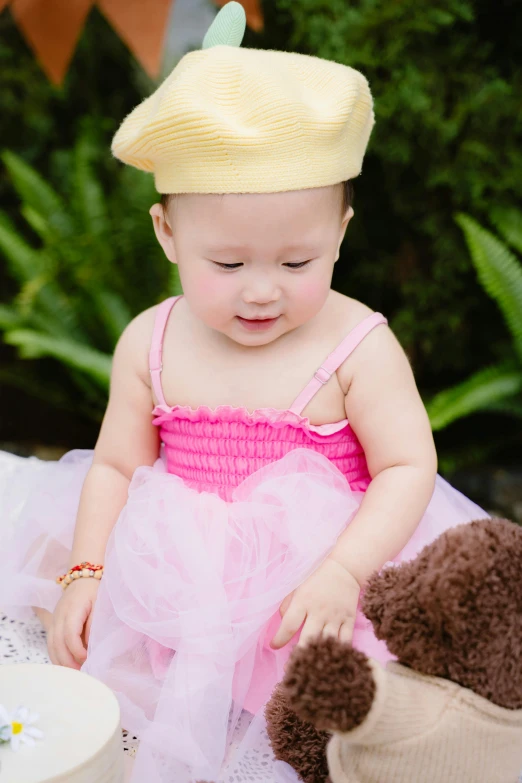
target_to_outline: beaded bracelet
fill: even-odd
[[[61,585],[64,590],[72,581],[82,577],[92,577],[98,580],[102,578],[104,568],[103,565],[95,565],[85,561],[80,564],[73,567],[63,575],[56,578],[56,582]]]

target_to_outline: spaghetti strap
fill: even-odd
[[[379,325],[388,323],[387,319],[380,313],[373,313],[358,324],[342,341],[326,359],[322,365],[316,372],[311,380],[295,400],[289,410],[294,413],[301,415],[305,408],[321,387],[327,383],[330,378],[354,350],[371,331]]]
[[[173,307],[182,296],[175,296],[167,299],[160,303],[157,308],[151,343],[149,354],[149,369],[151,378],[152,387],[159,405],[167,405],[163,392],[161,381],[162,363],[162,353],[164,333],[169,316]]]

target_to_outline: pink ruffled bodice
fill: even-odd
[[[157,405],[153,412],[155,425],[159,427],[168,472],[179,476],[190,486],[200,491],[215,492],[228,501],[236,486],[261,467],[280,459],[293,449],[306,448],[316,451],[329,459],[345,477],[354,491],[365,491],[371,481],[362,447],[347,421],[318,426],[311,425],[308,419],[290,411],[264,409],[250,413],[246,409],[222,406],[215,410],[205,407],[194,409],[182,406]]]
[[[153,411],[154,424],[159,427],[167,471],[180,477],[192,488],[217,494],[226,500],[230,500],[235,489],[245,479],[267,465],[281,459],[295,448],[306,448],[324,456],[345,476],[352,490],[364,492],[371,481],[363,449],[347,420],[314,426],[302,413],[310,401],[366,336],[376,327],[387,322],[381,313],[371,314],[356,326],[329,355],[289,409],[262,408],[251,412],[243,407],[220,406],[213,410],[203,405],[197,408],[177,405],[169,406],[164,396],[161,380],[163,361],[163,339],[170,312],[181,297],[173,297],[160,304],[157,311],[150,352],[149,363],[153,389],[158,403]]]

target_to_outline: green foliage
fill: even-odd
[[[522,265],[510,251],[505,244],[467,215],[461,213],[456,219],[464,233],[479,280],[486,291],[498,304],[512,338],[512,354],[507,362],[481,370],[462,383],[437,395],[427,406],[433,430],[441,429],[460,418],[482,410],[505,414],[522,420]],[[519,238],[517,228],[522,225],[522,211],[510,210],[504,215],[497,211],[496,224],[504,227],[503,234],[516,246]]]
[[[520,263],[504,244],[466,215],[462,214],[457,216],[457,222],[463,230],[480,283],[488,294],[496,301],[500,308],[507,326],[512,335],[515,352],[522,365],[522,267]],[[518,223],[522,225],[522,212],[518,211]]]
[[[522,202],[522,125],[520,121],[520,95],[522,91],[522,19],[513,0],[441,0],[435,3],[420,3],[415,0],[276,0],[264,4],[269,24],[263,37],[255,38],[248,30],[245,45],[285,48],[328,58],[361,70],[368,78],[375,102],[376,123],[360,177],[355,182],[355,216],[350,225],[333,282],[336,288],[385,312],[413,362],[421,389],[440,385],[441,374],[447,382],[478,369],[485,355],[489,363],[498,361],[498,344],[503,338],[503,324],[492,306],[485,320],[483,294],[471,272],[461,236],[452,217],[457,212],[467,212],[485,223],[493,210]],[[287,40],[281,40],[280,30],[284,28]]]
[[[18,284],[18,290],[11,303],[0,305],[0,325],[6,343],[16,346],[22,359],[51,357],[66,367],[72,384],[71,397],[79,395],[89,401],[89,414],[99,419],[106,405],[112,353],[117,339],[134,314],[180,288],[174,272],[169,275],[169,266],[153,234],[147,208],[157,199],[151,179],[133,169],[115,167],[115,177],[109,192],[102,187],[93,167],[99,150],[90,135],[83,134],[73,149],[62,157],[62,177],[59,190],[48,182],[33,168],[12,152],[5,152],[2,157],[12,183],[21,201],[20,213],[37,238],[39,243],[30,242],[7,215],[0,213],[0,250],[11,276]],[[39,384],[38,393],[45,391],[45,384]],[[51,384],[52,400],[57,399]],[[13,378],[4,372],[6,382]]]
[[[331,58],[360,69],[368,77],[375,100],[376,122],[361,176],[356,180],[355,218],[351,222],[334,277],[334,287],[386,313],[412,361],[421,390],[451,387],[458,379],[477,375],[484,382],[482,403],[498,413],[519,415],[521,399],[494,393],[508,383],[515,354],[506,340],[502,311],[485,295],[469,262],[463,236],[453,218],[455,213],[469,213],[496,232],[515,252],[522,253],[522,224],[512,205],[522,203],[522,131],[519,102],[522,85],[522,15],[517,13],[516,0],[443,0],[425,4],[410,0],[274,0],[264,3],[266,26],[262,36],[247,30],[243,45],[300,51]],[[1,255],[10,262],[7,270],[0,258],[0,328],[12,334],[29,330],[53,339],[71,340],[108,357],[125,320],[174,288],[150,230],[147,208],[155,196],[148,178],[117,166],[108,153],[110,138],[123,117],[154,87],[96,8],[92,9],[62,89],[55,89],[46,79],[8,12],[0,13],[0,70],[2,74],[2,146],[15,151],[40,174],[40,183],[32,183],[19,211],[12,184],[18,176],[12,159],[10,177],[0,170],[0,233],[3,238]],[[17,384],[59,405],[99,416],[105,392],[102,382],[78,367],[51,358],[0,367],[0,382]],[[75,181],[85,162],[95,173],[79,192]],[[70,151],[80,136],[85,143],[76,156]],[[43,374],[53,361],[57,367],[56,377]],[[63,206],[44,211],[56,196]]]
[[[433,430],[438,430],[442,429],[458,419],[476,412],[486,410],[502,411],[522,418],[522,370],[518,370],[510,365],[497,365],[480,371],[464,382],[452,388],[439,393],[427,406]]]
[[[93,7],[88,16],[63,85],[58,88],[50,84],[8,9],[0,13],[0,67],[2,90],[2,149],[14,150],[48,179],[52,174],[53,158],[57,151],[70,149],[87,122],[103,136],[106,159],[110,138],[118,123],[140,100],[144,93],[149,91],[152,82],[143,80],[143,73],[128,49],[97,9]],[[0,207],[11,214],[13,195],[9,179],[0,175]]]

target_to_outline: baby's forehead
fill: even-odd
[[[292,260],[315,257],[322,254],[329,245],[337,240],[342,218],[342,189],[337,186],[311,190],[261,194],[185,194],[176,198],[169,211],[173,232],[178,242],[195,252],[215,260],[229,261],[241,256],[255,257],[260,254],[272,258],[293,255]]]
[[[168,197],[169,208],[173,207],[183,215],[201,216],[218,215],[222,217],[238,215],[238,219],[248,215],[254,214],[261,218],[273,215],[284,216],[288,218],[303,216],[309,219],[311,214],[318,217],[323,213],[329,214],[332,206],[342,200],[342,184],[317,188],[267,193],[181,194]]]

